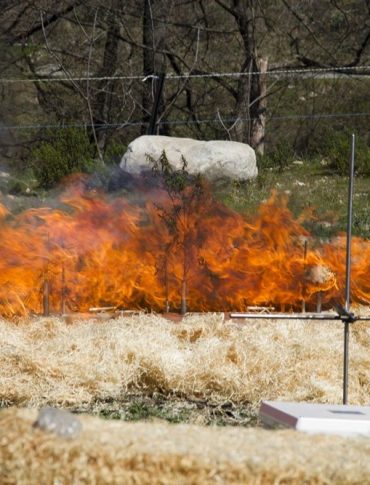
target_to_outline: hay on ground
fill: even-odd
[[[278,483],[301,484],[370,483],[370,441],[364,438],[348,439],[332,436],[314,436],[292,431],[268,431],[260,429],[223,428],[151,423],[139,423],[109,422],[96,418],[82,417],[83,431],[76,440],[64,439],[32,427],[32,423],[36,417],[36,410],[7,409],[0,412],[0,475],[2,484],[33,485],[57,483],[61,485],[98,483],[103,484],[188,484],[227,483],[274,484]]]
[[[141,315],[98,323],[84,321],[70,326],[58,318],[41,318],[16,326],[10,322],[0,321],[0,339],[2,343],[0,353],[0,401],[5,405],[31,406],[54,405],[68,407],[90,406],[97,401],[120,399],[129,393],[138,392],[144,395],[151,395],[156,392],[216,402],[255,403],[256,407],[261,399],[275,399],[340,403],[342,394],[342,363],[343,325],[339,323],[258,320],[241,323],[224,322],[221,314],[191,316],[178,325],[155,315]],[[370,324],[356,323],[351,327],[349,396],[351,404],[369,404],[370,388],[370,354],[368,350]]]

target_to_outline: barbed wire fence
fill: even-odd
[[[321,95],[312,90],[312,82],[319,82],[329,85],[340,82],[366,82],[370,80],[370,65],[360,66],[343,66],[334,67],[271,69],[263,74],[273,83],[285,83],[285,89],[295,91],[288,102],[274,99],[274,94],[268,94],[269,102],[266,114],[266,123],[275,126],[282,125],[291,126],[293,130],[298,130],[298,123],[341,122],[351,120],[359,123],[370,116],[370,104],[354,103],[353,109],[340,109],[334,109],[336,90],[327,97],[323,88]],[[215,133],[226,135],[227,125],[231,125],[238,121],[250,121],[254,119],[233,116],[227,104],[221,100],[214,106],[215,97],[195,115],[175,107],[167,116],[161,118],[156,122],[159,129],[175,130],[175,134],[187,128],[185,135],[196,133],[197,129],[208,126],[211,136]],[[91,120],[76,117],[62,122],[50,122],[43,120],[33,122],[29,121],[12,122],[0,119],[0,134],[12,133],[16,138],[18,133],[41,130],[64,130],[70,128],[113,130],[118,133],[128,129],[142,131],[149,123],[143,120],[140,109],[134,108],[124,116],[105,122],[91,123]],[[137,83],[141,85],[150,81],[154,82],[159,76],[125,75],[104,76],[66,75],[64,70],[43,76],[22,78],[0,78],[0,86],[20,89],[36,83],[46,86],[51,86],[58,82],[62,85],[72,85],[79,82],[82,87],[86,83],[98,83],[107,82],[107,93],[117,96],[109,87],[110,82],[123,82],[121,92],[125,91],[124,83]],[[172,73],[166,74],[166,86],[176,82],[193,83],[189,88],[192,92],[202,91],[194,83],[212,83],[220,79],[228,79],[232,82],[261,75],[260,72],[190,72],[179,75]],[[308,83],[309,98],[302,94],[303,83]],[[314,98],[320,98],[321,102],[314,102]],[[305,104],[310,105],[308,109],[303,108]],[[22,119],[32,118],[30,114]],[[331,95],[331,103],[326,103]],[[140,103],[135,98],[132,103]],[[337,93],[340,102],[340,93]],[[204,131],[200,136],[205,136]]]
[[[88,128],[93,126],[97,128],[105,129],[113,128],[118,129],[133,126],[147,126],[147,123],[142,121],[136,120],[138,121],[133,121],[118,123],[91,124],[87,123],[69,123],[61,125],[62,124],[34,124],[16,125],[0,126],[0,132],[11,130],[26,130],[49,129],[84,128]],[[309,115],[298,115],[276,116],[268,117],[269,121],[280,120],[310,120],[352,118],[365,118],[370,116],[370,112],[350,112],[348,113],[320,113]],[[207,119],[200,119],[196,121],[175,120],[159,121],[157,125],[166,125],[170,126],[183,125],[208,124],[221,124],[220,120],[216,118],[209,118]],[[238,120],[247,121],[255,118],[226,118],[222,121],[229,123],[233,123]]]
[[[263,75],[272,76],[280,76],[278,75],[291,76],[301,75],[308,76],[313,76],[322,73],[332,73],[338,75],[345,73],[347,75],[355,75],[359,73],[370,76],[370,65],[358,66],[347,66],[338,66],[306,69],[308,68],[275,69],[267,70]],[[138,75],[120,76],[122,75],[110,76],[61,76],[55,75],[51,77],[41,76],[34,78],[0,78],[0,83],[32,83],[37,82],[84,81],[122,80],[139,80],[144,81],[150,78],[154,78],[159,77],[154,74],[148,76]],[[193,78],[233,77],[248,77],[256,75],[261,75],[261,71],[252,71],[250,72],[222,72],[200,73],[194,73],[190,72],[179,75],[175,74],[168,74],[166,77],[167,80],[173,80]]]

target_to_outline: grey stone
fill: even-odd
[[[182,165],[182,157],[186,158],[189,174],[201,173],[209,179],[216,179],[222,177],[227,177],[238,180],[253,178],[258,175],[255,152],[248,144],[230,141],[202,141],[186,138],[180,138],[163,136],[143,135],[130,143],[120,163],[120,167],[127,172],[133,174],[137,174],[152,168],[151,163],[148,159],[148,155],[157,161],[164,150],[170,163],[178,170]]]
[[[69,412],[61,409],[50,407],[45,407],[40,409],[37,419],[33,424],[33,427],[41,429],[48,432],[51,432],[61,437],[68,438],[75,438],[82,431],[82,425],[78,418]]]

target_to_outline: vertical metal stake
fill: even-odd
[[[347,228],[346,255],[346,271],[345,294],[345,310],[349,313],[350,305],[350,292],[351,260],[351,252],[352,230],[352,221],[353,199],[354,175],[355,143],[355,135],[352,133],[351,154],[349,172],[348,201]],[[343,404],[348,404],[348,386],[349,364],[349,321],[344,321],[344,346],[343,369]]]
[[[349,323],[345,321],[344,326],[344,349],[343,372],[343,403],[344,405],[348,404],[348,385],[349,363]]]

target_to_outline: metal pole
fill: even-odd
[[[347,227],[346,256],[346,270],[345,293],[345,309],[348,313],[350,306],[351,262],[351,252],[352,230],[352,221],[353,199],[354,175],[355,143],[355,135],[352,133],[351,153],[349,171],[348,202]],[[344,346],[343,369],[343,404],[348,404],[348,385],[349,363],[349,328],[350,322],[345,320],[344,327]]]
[[[159,106],[160,100],[162,94],[164,83],[165,77],[165,73],[161,72],[155,79],[156,86],[155,93],[155,97],[154,104],[149,125],[148,129],[148,133],[149,135],[153,135],[155,134],[156,124]]]

